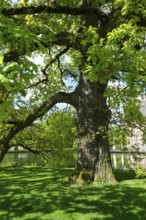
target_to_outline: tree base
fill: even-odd
[[[82,186],[86,184],[92,183],[94,184],[98,183],[103,184],[113,184],[113,185],[118,183],[113,173],[111,168],[109,166],[108,169],[106,169],[104,173],[100,173],[100,172],[97,174],[90,171],[89,173],[89,171],[85,169],[79,171],[76,167],[75,169],[71,175],[70,175],[68,179],[70,180],[68,181],[74,181],[76,182],[78,186]]]
[[[98,165],[94,174],[94,182],[101,183],[112,184],[116,184],[117,182],[117,181],[113,173],[113,170],[111,164],[106,161],[101,165],[103,166],[99,165],[101,166]]]

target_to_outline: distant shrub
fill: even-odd
[[[137,169],[135,170],[136,176],[136,178],[142,178],[146,177],[146,171],[139,162],[138,164],[137,162]]]

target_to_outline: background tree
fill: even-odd
[[[111,183],[115,181],[112,171],[108,138],[109,124],[117,120],[122,124],[135,124],[142,123],[142,116],[139,111],[139,100],[135,98],[142,92],[146,80],[145,75],[145,24],[146,19],[145,8],[146,4],[144,0],[113,0],[109,1],[103,0],[76,0],[68,1],[64,0],[56,1],[45,1],[33,0],[32,4],[28,2],[20,5],[19,1],[14,5],[9,1],[2,1],[1,8],[1,23],[0,25],[3,30],[0,37],[1,47],[1,85],[5,95],[1,94],[1,108],[4,113],[2,120],[2,125],[5,131],[1,138],[1,160],[9,148],[9,143],[15,135],[26,127],[32,124],[33,121],[44,114],[56,104],[62,102],[67,103],[75,107],[77,111],[76,123],[79,140],[77,165],[74,172],[71,177],[77,179],[95,181],[106,181]],[[36,65],[29,59],[36,54],[40,54],[45,59],[41,67]],[[70,92],[64,81],[71,78],[74,82],[78,81],[76,88]],[[30,97],[27,104],[26,98],[30,92]],[[119,104],[122,111],[119,111]]]
[[[57,109],[53,110],[53,112],[46,115],[39,120],[34,123],[30,126],[26,128],[22,131],[17,134],[10,142],[10,146],[20,146],[29,151],[33,153],[38,153],[42,155],[46,161],[51,160],[59,159],[60,162],[61,158],[69,158],[69,156],[73,155],[73,147],[78,147],[73,145],[76,143],[76,130],[74,122],[74,116],[75,112],[74,111],[67,108],[66,108],[62,110]]]

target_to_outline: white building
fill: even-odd
[[[146,144],[143,139],[144,139],[144,137],[143,130],[139,128],[134,128],[133,131],[133,136],[129,138],[129,142],[130,142],[128,147],[131,148],[131,147],[135,148],[133,147],[138,148],[136,149],[140,152],[146,152]],[[140,110],[145,118],[146,118],[146,91],[142,94],[141,99],[142,99],[141,103],[141,106]]]
[[[141,98],[142,100],[141,105],[141,109],[140,109],[142,113],[144,116],[145,118],[146,116],[146,90],[145,93],[142,94]]]

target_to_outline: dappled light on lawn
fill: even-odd
[[[54,169],[35,167],[26,167],[12,168],[8,167],[6,168],[0,168],[0,173],[1,177],[0,184],[0,212],[1,220],[44,220],[96,220],[100,219],[109,220],[142,220],[146,219],[146,179],[126,180],[114,186],[106,184],[95,184],[89,186],[88,184],[82,187],[77,187],[76,184],[68,182],[65,177],[69,175],[72,170],[68,168],[60,169]]]

